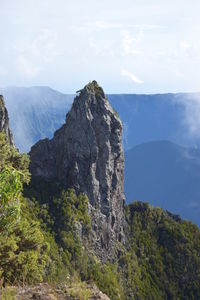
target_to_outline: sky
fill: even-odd
[[[0,0],[0,34],[1,38],[0,57],[0,87],[15,86],[49,86],[65,93],[73,93],[81,88],[88,82],[92,80],[97,80],[107,93],[142,93],[191,92],[200,91],[200,0],[194,0],[83,0]]]

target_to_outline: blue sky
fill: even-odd
[[[200,71],[200,0],[194,0],[102,0],[10,0],[0,0],[0,34],[1,38],[0,57],[0,86],[22,86],[47,85],[64,92],[73,93],[91,80],[96,79],[104,88],[107,93],[149,93],[189,91],[200,91],[199,81]]]

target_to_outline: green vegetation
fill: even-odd
[[[68,293],[72,299],[89,300],[91,295],[91,294],[90,290],[89,290],[84,282],[75,281],[70,287],[69,289],[68,287]]]
[[[2,94],[1,96],[0,94],[0,107],[4,107],[5,105],[3,98]]]
[[[37,282],[42,280],[45,274],[45,267],[48,261],[48,246],[45,242],[43,233],[41,231],[38,223],[33,221],[29,223],[22,213],[21,220],[10,233],[6,236],[0,235],[0,274],[4,281],[12,283],[16,282],[21,283],[30,283]]]
[[[29,159],[27,154],[20,154],[18,150],[15,148],[9,145],[5,137],[5,133],[1,132],[0,133],[0,171],[5,168],[8,167],[8,168],[12,167],[19,171],[22,175],[21,179],[22,183],[29,183],[30,179],[30,174],[28,169],[29,163]]]
[[[77,196],[73,190],[63,191],[58,187],[55,198],[49,200],[49,193],[44,191],[47,186],[42,187],[44,203],[40,204],[34,198],[30,199],[23,196],[23,183],[29,184],[30,179],[30,175],[28,170],[29,160],[27,155],[21,154],[14,148],[8,145],[4,134],[0,132],[0,239],[0,280],[3,284],[10,283],[20,284],[29,283],[33,284],[38,282],[47,281],[53,283],[65,281],[68,278],[78,277],[79,280],[88,278],[88,261],[90,260],[81,242],[82,235],[88,235],[91,228],[91,222],[88,213],[88,200],[86,196],[81,194]]]
[[[109,296],[112,300],[125,299],[124,296],[123,288],[121,284],[121,279],[118,272],[118,267],[117,263],[115,264],[108,264],[110,263],[103,264],[96,262],[93,261],[89,267],[89,276],[90,280],[94,281],[100,289],[102,291]]]
[[[22,173],[13,168],[9,168],[5,167],[0,173],[0,196],[1,200],[0,207],[0,232],[3,232],[7,231],[8,232],[15,224],[18,220],[20,216],[21,199],[22,195],[21,196],[22,188],[21,178],[24,174]]]
[[[129,226],[128,230],[129,242],[129,249],[124,257],[121,257],[119,263],[126,293],[126,299],[181,299],[200,299],[200,231],[197,226],[190,222],[182,221],[178,217],[166,212],[159,208],[154,208],[146,203],[136,202],[126,207],[126,218]]]
[[[92,92],[94,91],[97,98],[100,98],[103,94],[104,96],[104,92],[103,90],[98,84],[95,80],[91,82],[89,82],[89,83],[85,88],[77,91],[76,93],[80,94],[81,96],[81,94],[85,89],[86,87],[88,91]]]
[[[8,234],[19,220],[20,216],[21,209],[22,191],[23,187],[22,186],[24,182],[28,183],[30,179],[30,175],[28,169],[28,159],[26,155],[20,155],[18,151],[13,147],[9,146],[5,138],[5,134],[1,132],[0,135],[0,232],[3,236]]]
[[[26,155],[22,155],[15,149],[7,144],[4,134],[0,133],[0,138],[0,208],[0,278],[2,283],[11,282],[32,282],[35,280],[40,281],[43,277],[46,264],[48,260],[47,251],[47,246],[44,240],[43,234],[37,221],[28,221],[27,215],[28,213],[25,208],[25,202],[22,195],[22,184],[29,181],[30,177],[28,170],[28,159]]]
[[[91,234],[91,221],[88,212],[88,199],[84,194],[77,195],[73,189],[65,190],[58,184],[47,183],[33,179],[32,186],[26,189],[26,198],[23,192],[23,185],[29,183],[30,175],[28,170],[29,160],[27,155],[21,154],[14,148],[7,144],[4,134],[0,132],[0,284],[4,286],[8,284],[33,284],[46,281],[52,284],[70,282],[71,288],[69,292],[72,297],[80,299],[88,299],[90,294],[84,281],[95,282],[99,288],[113,300],[124,299],[147,300],[181,299],[200,299],[200,231],[198,227],[189,222],[182,221],[179,217],[166,212],[159,208],[154,208],[146,203],[135,202],[125,208],[127,247],[126,253],[120,256],[117,262],[101,264],[96,257],[85,249],[84,244],[89,245]],[[2,299],[8,299],[14,296],[14,291],[5,286],[2,290]],[[38,189],[33,189],[35,184]]]
[[[0,299],[3,300],[17,300],[15,289],[9,287],[4,287],[6,288],[2,288],[0,291]]]

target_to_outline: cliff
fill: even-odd
[[[2,95],[0,95],[0,131],[4,131],[6,135],[6,137],[10,145],[14,145],[14,142],[12,133],[9,125],[9,121],[8,112],[5,106],[5,103]]]
[[[97,82],[93,81],[78,92],[71,109],[67,115],[65,124],[55,132],[53,139],[49,139],[41,140],[31,148],[30,157],[31,161],[30,170],[34,177],[39,177],[47,181],[57,181],[63,184],[65,188],[73,187],[77,193],[82,192],[88,196],[90,204],[90,214],[92,218],[92,226],[94,235],[92,239],[93,246],[95,253],[103,259],[108,256],[113,256],[113,251],[116,251],[115,241],[124,242],[123,226],[124,186],[124,155],[122,145],[122,124],[117,114],[110,105],[101,87],[98,86]]]

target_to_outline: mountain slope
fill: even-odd
[[[184,218],[191,220],[200,226],[199,218],[200,214],[200,150],[196,149],[191,149],[182,147],[167,141],[157,141],[140,145],[128,150],[125,154],[125,191],[127,202],[134,200],[148,201],[152,204],[169,210],[180,215]]]
[[[126,293],[125,299],[134,299],[141,300],[145,299],[152,300],[175,300],[179,299],[183,300],[200,299],[200,260],[199,256],[200,246],[200,231],[197,226],[189,222],[183,221],[170,213],[158,208],[154,208],[146,203],[136,202],[126,207],[126,218],[128,226],[127,235],[129,246],[125,256],[121,258],[119,262],[123,276],[123,280]]]

